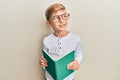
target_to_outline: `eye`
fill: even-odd
[[[57,15],[53,17],[56,19],[59,19],[59,16]]]
[[[65,18],[69,18],[70,14],[66,13],[67,14],[63,14],[62,17]]]
[[[51,17],[50,20],[54,20],[59,19],[59,16],[56,15],[56,16]]]

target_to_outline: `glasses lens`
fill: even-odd
[[[61,15],[64,20],[65,20],[69,19],[70,15],[71,14],[66,13],[66,14]]]
[[[49,20],[53,22],[57,22],[59,20],[59,16],[57,15],[52,17],[49,19]]]

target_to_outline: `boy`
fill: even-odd
[[[61,4],[54,4],[50,6],[49,6],[46,11],[45,14],[47,20],[47,24],[54,30],[54,33],[53,33],[48,36],[44,38],[43,43],[43,50],[47,51],[53,58],[58,58],[64,55],[66,55],[66,53],[70,53],[69,52],[74,50],[75,51],[75,55],[74,56],[75,60],[74,61],[69,63],[66,67],[68,68],[66,69],[73,70],[78,70],[80,66],[80,64],[82,61],[82,57],[83,57],[82,53],[80,40],[79,36],[75,35],[70,32],[66,30],[68,24],[68,20],[70,16],[69,12],[68,14],[65,7]],[[45,67],[47,66],[47,62],[45,58],[41,57],[39,63],[41,67]],[[46,70],[45,72],[45,76],[46,80],[54,80]],[[71,74],[64,79],[65,80],[73,80],[74,76],[74,73]]]

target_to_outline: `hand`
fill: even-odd
[[[47,60],[45,58],[41,57],[39,61],[39,65],[42,67],[44,67],[49,66],[47,64]]]
[[[67,65],[67,69],[72,70],[78,70],[80,66],[79,62],[76,60],[72,62]]]

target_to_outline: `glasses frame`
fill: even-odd
[[[61,18],[66,21],[67,20],[69,19],[70,15],[69,13],[65,13],[61,15],[56,15],[49,18],[49,21],[55,22],[59,22]]]

